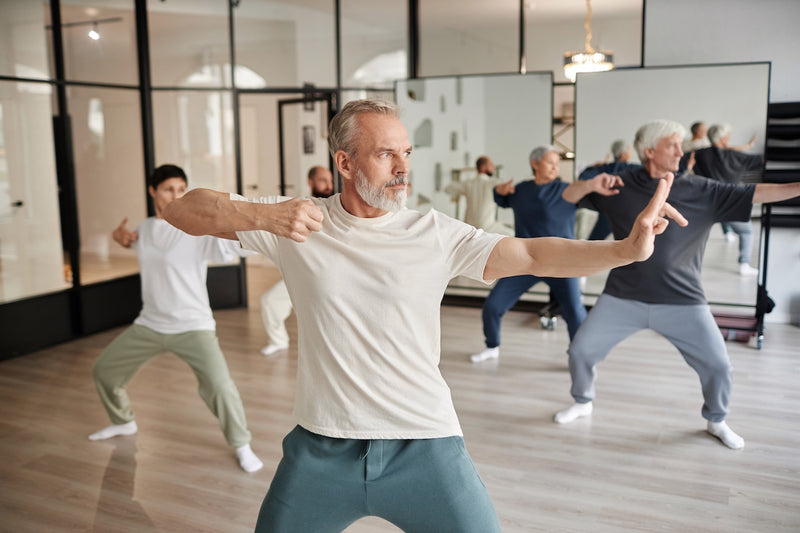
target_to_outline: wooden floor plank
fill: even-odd
[[[794,532],[800,530],[800,399],[798,351],[800,328],[769,323],[762,351],[741,343],[727,342],[735,370],[729,423],[748,443],[742,451],[730,451],[705,432],[698,379],[673,347],[653,332],[642,332],[620,344],[599,368],[598,394],[592,418],[561,427],[552,422],[552,414],[570,403],[564,323],[551,332],[540,329],[537,315],[512,311],[504,321],[500,361],[471,365],[467,356],[481,348],[480,308],[444,307],[441,369],[451,388],[469,450],[495,504],[504,532],[559,531],[613,531]],[[150,362],[128,387],[141,431],[135,436],[90,443],[85,436],[108,423],[91,381],[91,366],[102,349],[122,330],[115,329],[0,363],[0,514],[0,531],[27,532],[56,531],[173,531],[252,532],[261,502],[281,455],[281,440],[293,425],[291,411],[296,369],[296,324],[292,316],[288,324],[292,341],[289,351],[266,358],[257,352],[266,341],[258,312],[258,295],[276,279],[257,264],[248,270],[250,308],[217,311],[218,336],[244,403],[255,449],[266,465],[262,471],[249,475],[240,470],[214,419],[198,396],[195,379],[184,363],[169,354]],[[400,531],[379,518],[366,518],[347,528],[348,533]]]

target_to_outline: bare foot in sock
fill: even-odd
[[[137,425],[135,421],[132,421],[125,424],[113,424],[94,433],[88,436],[89,440],[95,441],[99,440],[103,440],[117,436],[130,435],[137,433],[138,429]]]
[[[724,421],[718,422],[713,422],[709,421],[707,427],[707,432],[718,438],[725,445],[732,449],[740,449],[744,447],[744,439],[730,429]]]
[[[576,403],[566,409],[559,412],[554,416],[554,420],[556,423],[563,424],[569,423],[579,418],[591,415],[593,408],[592,402],[586,403]]]
[[[236,448],[236,454],[240,465],[243,470],[249,473],[255,472],[259,470],[263,467],[263,463],[253,452],[249,444]]]

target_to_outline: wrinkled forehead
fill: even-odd
[[[374,149],[389,149],[399,151],[404,151],[410,148],[410,143],[406,128],[400,120],[394,116],[371,113],[364,113],[357,117],[359,129],[359,134],[356,142],[359,151]]]

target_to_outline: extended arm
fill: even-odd
[[[449,195],[452,201],[457,201],[461,195],[465,194],[464,186],[462,182],[450,182],[445,188],[445,193]]]
[[[262,230],[303,243],[312,232],[320,230],[323,217],[321,210],[310,200],[292,199],[287,201],[271,204],[255,203],[230,200],[229,194],[202,188],[191,190],[180,198],[168,203],[163,212],[163,217],[171,224],[191,235],[212,235],[237,241],[236,231]]]
[[[731,146],[727,147],[732,150],[739,151],[741,152],[749,149],[753,147],[755,143],[756,137],[755,133],[745,145]]]
[[[513,179],[508,180],[508,181],[497,184],[493,191],[493,197],[495,202],[498,206],[507,208],[511,206],[508,196],[515,194],[515,187],[513,183]]]
[[[128,230],[126,226],[128,219],[126,216],[121,223],[112,233],[112,237],[117,243],[126,248],[130,248],[133,242],[136,242],[138,238],[138,233]]]
[[[765,183],[760,183],[756,185],[752,203],[767,203],[778,202],[800,196],[800,182],[794,182],[792,183],[779,184]]]
[[[588,180],[573,181],[563,192],[562,197],[565,201],[576,204],[585,196],[591,193],[597,193],[605,196],[609,196],[619,194],[618,188],[625,185],[620,177],[605,173],[601,173],[593,178]]]
[[[682,226],[688,225],[686,219],[666,201],[671,185],[672,179],[660,180],[655,193],[646,207],[638,216],[629,234],[625,239],[617,241],[582,241],[552,237],[548,238],[521,239],[507,237],[498,242],[491,254],[484,271],[484,279],[488,280],[515,275],[529,274],[547,277],[575,277],[587,275],[649,258],[653,251],[655,236],[663,232],[668,225],[667,216]]]

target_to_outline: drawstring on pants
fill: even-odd
[[[372,440],[367,440],[366,445],[363,450],[359,457],[360,460],[365,460],[371,449]]]

